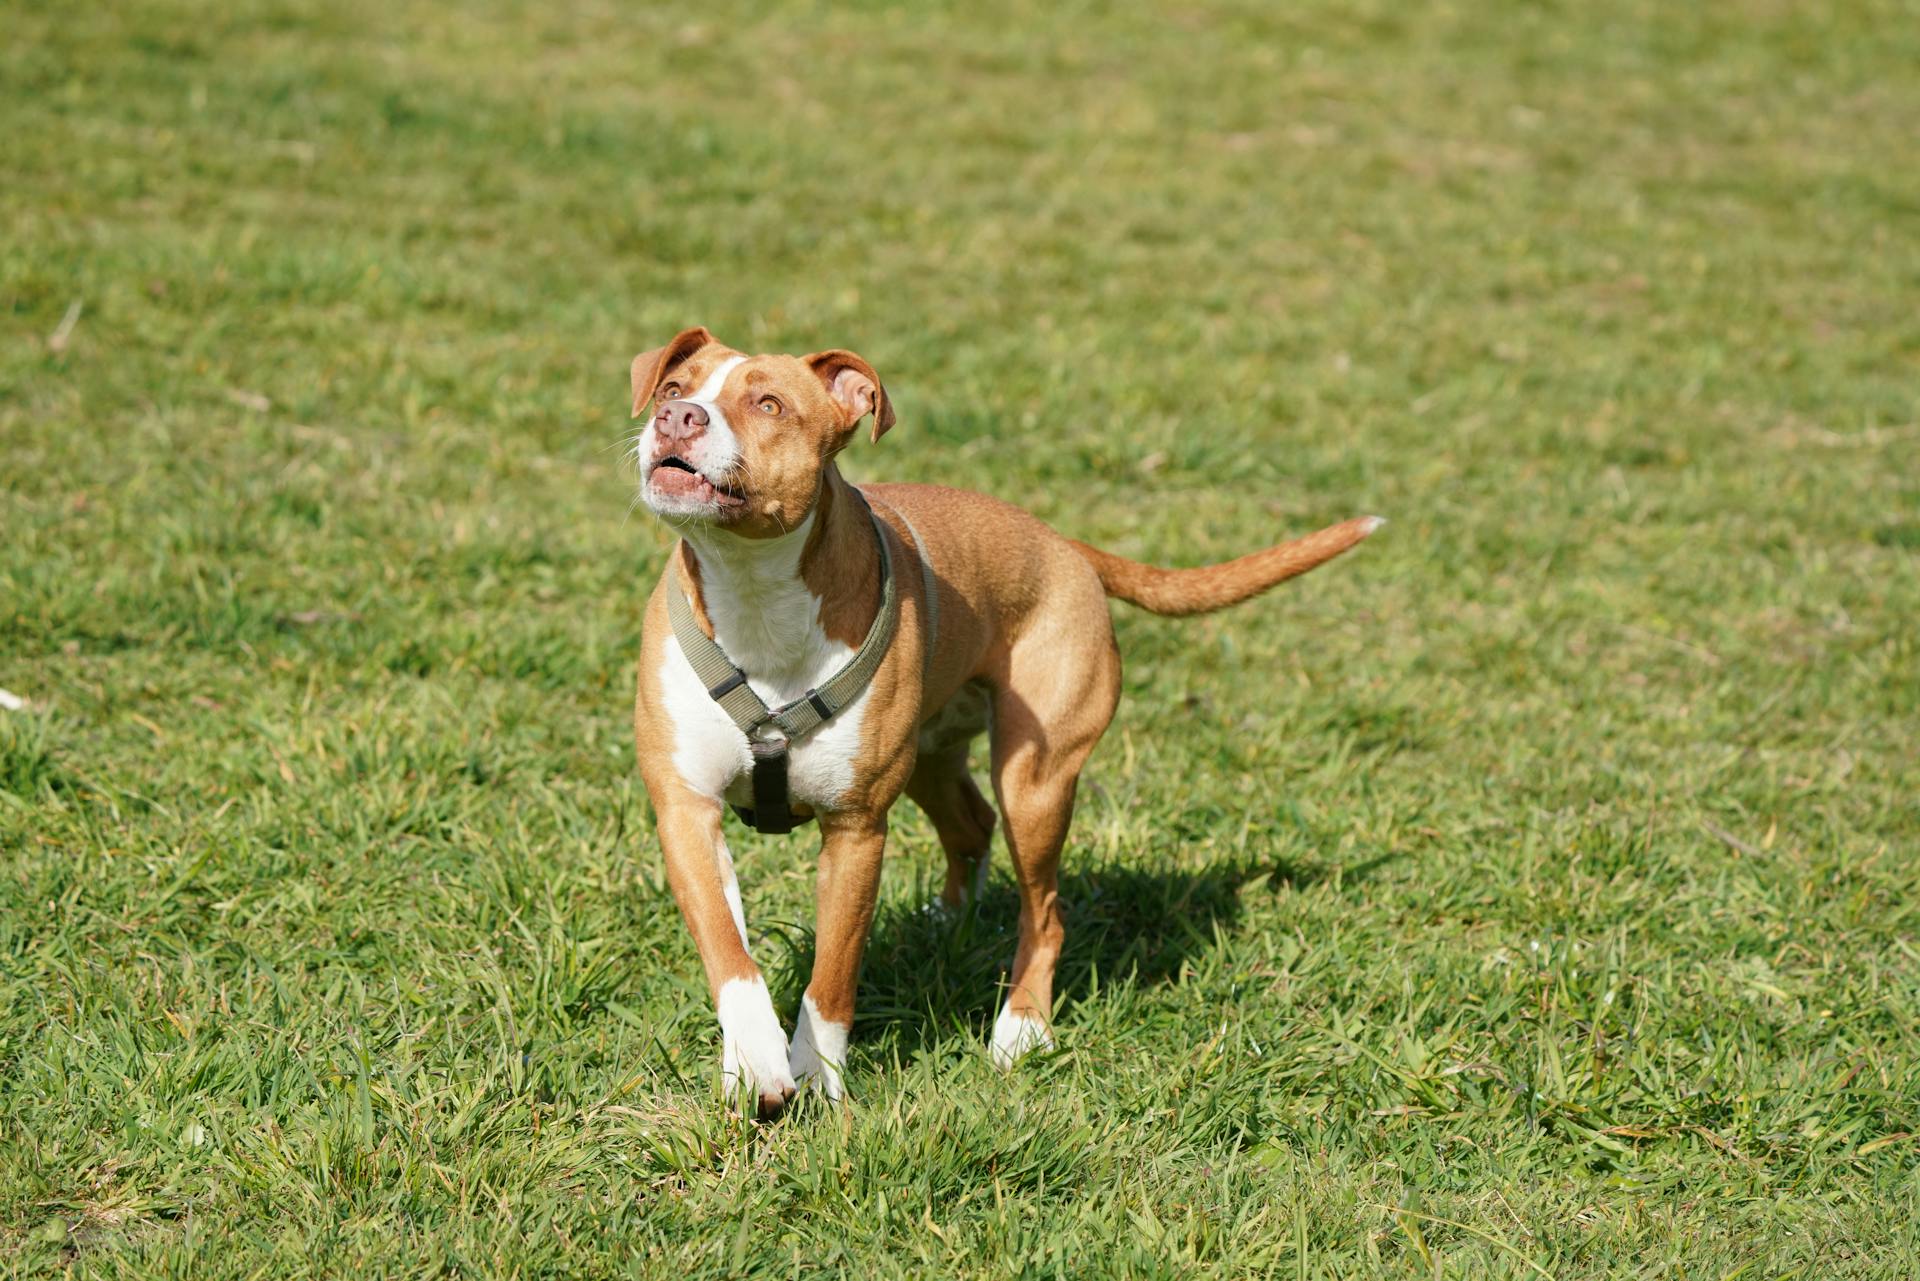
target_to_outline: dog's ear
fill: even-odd
[[[632,416],[638,417],[669,369],[715,339],[704,326],[682,330],[665,347],[640,353],[633,360],[630,372],[633,395]]]
[[[833,349],[808,355],[802,359],[821,380],[842,413],[843,427],[850,429],[869,413],[873,415],[872,440],[876,441],[897,421],[890,400],[875,370],[865,359],[853,352],[841,349]]]

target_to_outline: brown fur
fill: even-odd
[[[1363,516],[1225,563],[1185,570],[1161,568],[1134,562],[1074,540],[1072,545],[1094,568],[1108,594],[1162,616],[1187,616],[1218,610],[1244,601],[1289,578],[1308,571],[1355,546],[1377,527],[1377,519]]]

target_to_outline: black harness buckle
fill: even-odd
[[[790,809],[788,781],[789,742],[784,734],[775,731],[765,737],[756,735],[748,740],[752,757],[751,783],[752,807],[735,806],[735,811],[747,825],[764,834],[788,834],[798,825]]]

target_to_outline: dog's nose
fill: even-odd
[[[654,422],[656,433],[669,442],[685,442],[696,437],[706,429],[710,421],[708,411],[697,403],[685,400],[664,401],[657,409]]]

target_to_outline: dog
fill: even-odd
[[[656,817],[668,881],[703,963],[722,1034],[722,1078],[729,1095],[768,1120],[807,1085],[838,1102],[862,956],[874,912],[891,806],[904,793],[928,815],[947,858],[942,903],[958,908],[983,887],[997,814],[969,773],[969,747],[983,733],[1019,902],[1017,951],[989,1050],[1002,1069],[1054,1043],[1050,1017],[1063,925],[1057,874],[1082,768],[1116,711],[1122,671],[1107,600],[1112,596],[1161,615],[1196,615],[1240,602],[1355,546],[1382,522],[1363,516],[1227,563],[1184,570],[1149,567],[1066,538],[1021,509],[977,493],[921,484],[850,485],[835,463],[865,418],[876,442],[897,420],[878,373],[858,354],[837,348],[805,356],[744,354],[691,327],[631,362],[632,416],[654,407],[635,444],[642,502],[681,537],[645,611],[635,708],[637,758]],[[722,816],[729,803],[764,831],[812,821],[820,828],[815,961],[789,1041],[753,957]]]

